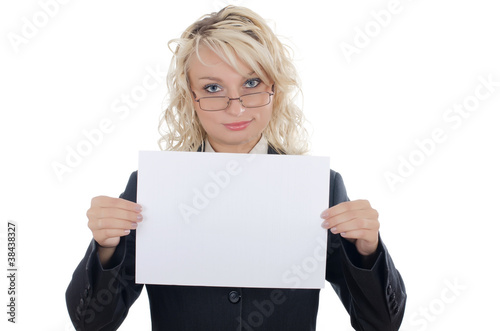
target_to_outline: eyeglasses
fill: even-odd
[[[224,96],[203,97],[196,99],[196,94],[192,92],[195,98],[194,102],[195,101],[199,103],[200,109],[207,111],[218,111],[225,110],[230,104],[231,100],[239,100],[241,104],[244,108],[255,108],[262,107],[269,104],[271,102],[271,98],[274,94],[274,84],[272,87],[272,92],[261,92],[246,94],[236,98],[231,98]]]

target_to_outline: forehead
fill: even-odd
[[[222,59],[217,53],[205,46],[200,46],[197,52],[194,53],[189,60],[188,67],[188,75],[190,79],[198,79],[201,77],[209,75],[214,77],[225,76],[229,78],[235,77],[239,78],[243,77],[247,77],[253,72],[252,68],[241,60],[238,56],[234,56],[235,65],[231,65],[226,62],[231,60],[229,59]]]

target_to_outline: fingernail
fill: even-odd
[[[322,218],[326,218],[328,215],[328,210],[326,210],[322,212],[320,216]]]
[[[128,229],[126,230],[124,230],[125,235],[126,234],[129,234],[130,232],[130,230]]]
[[[320,225],[324,228],[328,228],[329,224],[329,222],[327,221],[325,221]]]
[[[138,204],[135,208],[136,211],[142,211],[142,207],[139,205]]]
[[[137,220],[140,221],[143,219],[143,216],[140,214],[137,215]]]
[[[335,231],[338,229],[336,227],[332,227],[330,230],[331,232],[335,234]]]
[[[137,223],[132,223],[131,226],[133,229],[136,229],[138,225]]]

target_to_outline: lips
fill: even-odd
[[[237,122],[225,124],[223,125],[230,130],[235,131],[243,130],[244,129],[250,125],[251,121],[244,121],[242,122]]]

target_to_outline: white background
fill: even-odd
[[[313,129],[311,154],[331,156],[331,167],[343,175],[350,199],[367,198],[380,213],[381,235],[405,281],[409,298],[402,330],[456,330],[491,329],[497,322],[499,289],[496,271],[498,231],[498,168],[500,86],[456,127],[442,118],[448,109],[473,97],[481,76],[500,82],[500,59],[498,7],[493,0],[456,1],[400,0],[398,13],[382,28],[370,13],[386,9],[390,1],[233,1],[250,7],[272,23],[284,42],[292,46],[303,83],[304,111]],[[157,124],[166,90],[164,84],[152,90],[126,114],[113,112],[111,107],[140,86],[151,68],[167,69],[171,57],[166,43],[202,15],[217,10],[230,1],[68,1],[45,21],[41,2],[29,0],[1,4],[0,120],[2,189],[0,214],[2,265],[6,265],[6,231],[8,219],[18,223],[18,324],[12,326],[3,311],[0,325],[11,330],[72,330],[63,297],[73,271],[84,254],[91,237],[85,214],[94,195],[116,196],[124,190],[129,174],[136,169],[138,150],[157,150]],[[114,128],[59,181],[53,169],[54,162],[64,163],[69,150],[85,142],[84,131],[95,130],[106,117]],[[350,330],[349,318],[332,289],[322,290],[317,330]],[[144,292],[132,308],[120,330],[148,330],[150,325],[147,298]],[[388,171],[398,174],[398,164],[413,155],[418,165],[392,189],[383,175]],[[415,140],[428,139],[435,128],[444,131],[447,138],[421,159]],[[365,27],[372,28],[369,41],[347,60],[340,47],[342,42],[351,44]],[[14,34],[22,37],[24,26],[35,19],[40,27],[16,47],[8,40]],[[1,311],[6,310],[7,282],[3,275],[0,292]]]

